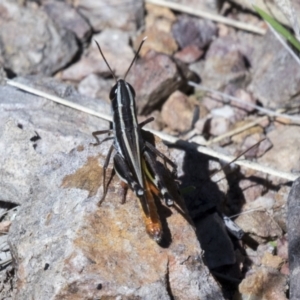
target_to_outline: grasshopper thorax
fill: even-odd
[[[113,101],[119,96],[117,95],[128,95],[128,97],[132,97],[135,98],[135,91],[133,87],[127,82],[123,79],[118,79],[116,83],[112,88],[109,95],[110,100]]]

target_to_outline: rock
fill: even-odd
[[[44,2],[43,7],[44,11],[48,14],[51,19],[56,22],[59,26],[68,30],[74,33],[80,41],[85,42],[90,36],[92,32],[91,28],[87,21],[71,6],[67,3],[58,1],[49,1],[45,3]]]
[[[187,46],[180,51],[175,54],[174,56],[175,58],[180,60],[185,63],[192,63],[198,60],[203,54],[204,53],[202,49],[201,51],[196,45],[190,45],[188,46]]]
[[[205,106],[208,111],[210,111],[216,108],[222,108],[224,105],[222,99],[223,99],[222,97],[217,95],[209,96],[205,95],[202,100],[202,104]]]
[[[151,50],[169,55],[171,55],[178,49],[177,44],[171,34],[164,31],[160,30],[153,26],[149,28],[148,28],[142,33],[138,36],[134,43],[134,48],[137,50],[142,40],[147,35],[147,39],[145,43],[140,51],[140,55],[143,57],[150,50]]]
[[[288,16],[290,12],[289,10],[292,8],[294,12],[294,16],[296,17],[300,15],[300,5],[298,1],[296,0],[291,0],[289,6],[285,6],[284,3],[280,2],[266,1],[258,0],[255,5],[275,19],[287,26],[291,27],[291,21],[286,17]],[[253,7],[248,1],[244,0],[234,0],[233,2],[237,3],[237,4],[250,10],[254,11]],[[288,13],[282,9],[285,7],[287,10],[288,9]],[[299,16],[298,18],[298,22],[300,22]],[[281,6],[278,5],[281,3]]]
[[[103,99],[108,103],[110,103],[109,94],[115,82],[113,79],[104,79],[101,77],[92,73],[83,79],[78,85],[78,89],[79,93],[88,97],[94,98]]]
[[[154,110],[150,115],[144,116],[138,116],[138,122],[140,123],[144,121],[150,117],[154,117],[155,118],[154,121],[151,122],[146,125],[145,128],[149,128],[155,130],[160,131],[163,129],[164,125],[162,121],[161,112],[157,110]]]
[[[243,143],[241,148],[241,152],[248,151],[244,154],[246,158],[254,158],[263,156],[266,152],[272,148],[272,144],[270,140],[266,138],[265,138],[264,134],[256,133],[254,134],[246,137]],[[251,147],[255,145],[255,144],[259,143],[258,145],[252,148]]]
[[[50,75],[70,63],[78,51],[78,47],[75,36],[72,32],[58,26],[41,10],[28,7],[19,6],[12,1],[4,0],[0,0],[0,8],[3,13],[0,22],[0,37],[1,41],[0,52],[0,60],[5,68],[18,75],[29,74],[35,74],[40,73],[46,75]]]
[[[290,274],[290,299],[296,299],[300,298],[300,278],[299,274],[300,266],[300,250],[299,245],[300,233],[299,231],[300,221],[299,217],[300,213],[299,207],[300,195],[300,177],[294,181],[290,193],[288,197],[288,214],[287,218],[288,240],[289,247],[288,254],[289,258]]]
[[[277,269],[279,270],[283,264],[283,262],[284,262],[282,258],[276,255],[272,255],[271,253],[266,252],[263,257],[262,260],[262,265],[263,265],[270,268]]]
[[[165,7],[155,5],[148,3],[145,4],[147,14],[145,18],[145,27],[147,28],[154,27],[161,31],[168,33],[172,32],[171,31],[171,27],[176,18],[175,14],[169,9]]]
[[[300,91],[300,70],[294,59],[286,50],[274,35],[269,31],[265,36],[262,42],[258,44],[259,47],[255,48],[252,57],[253,62],[252,67],[252,80],[250,85],[248,88],[259,101],[266,107],[276,108],[290,105],[291,100],[295,103],[300,100],[298,95]],[[289,75],[293,73],[293,77]]]
[[[181,49],[191,45],[194,45],[201,49],[205,48],[212,40],[217,34],[217,30],[216,25],[212,22],[208,20],[202,20],[198,18],[183,15],[179,17],[177,22],[173,24],[172,31],[173,35],[179,45]]]
[[[29,94],[8,86],[0,86],[0,112],[1,110],[0,131],[1,191],[1,197],[2,201],[19,204],[26,202],[31,196],[32,190],[35,189],[33,178],[40,167],[46,164],[45,158],[59,152],[68,152],[72,149],[80,144],[84,141],[93,140],[91,133],[94,131],[108,128],[108,123],[97,118],[64,106],[56,104],[45,99]],[[77,93],[69,86],[59,83],[55,79],[34,77],[29,80],[18,80],[29,86],[33,86],[48,93],[60,96],[76,103],[92,108],[96,111],[106,112],[110,111],[109,105],[98,100],[96,101],[82,96]]]
[[[230,124],[229,120],[223,117],[214,117],[210,120],[209,124],[210,128],[209,133],[214,136],[218,136],[228,132]]]
[[[251,234],[252,238],[256,240],[261,240],[261,238],[265,239],[269,238],[282,237],[282,230],[269,214],[263,211],[254,211],[249,213],[240,215],[235,220],[236,224],[246,232]]]
[[[230,37],[222,37],[214,40],[211,44],[206,54],[206,58],[204,66],[202,73],[196,72],[201,77],[203,85],[208,88],[219,89],[223,88],[229,84],[233,84],[237,86],[241,85],[241,83],[245,81],[247,73],[244,56],[242,54],[238,49],[237,45],[237,41]]]
[[[132,48],[129,45],[129,35],[126,33],[116,29],[107,29],[98,34],[93,36],[91,45],[81,59],[77,63],[73,64],[68,68],[62,71],[61,79],[73,81],[77,82],[81,80],[92,73],[100,75],[107,75],[112,76],[94,41],[98,42],[107,61],[117,77],[124,76],[134,56]]]
[[[231,137],[232,141],[237,144],[242,144],[247,137],[252,135],[256,135],[257,134],[262,135],[264,131],[262,127],[258,124],[259,125],[252,126],[249,128],[238,133]],[[233,124],[233,129],[236,129],[247,125],[252,122],[253,122],[253,119],[246,119],[246,120],[235,122],[237,123]]]
[[[283,259],[283,260],[287,261],[288,259],[288,238],[287,234],[277,240],[277,255]]]
[[[287,277],[272,269],[270,270],[267,268],[263,267],[255,270],[252,274],[245,278],[239,286],[239,291],[244,299],[257,299],[266,300],[271,299],[286,300]]]
[[[258,209],[262,207],[266,209],[271,207],[269,207],[270,201],[266,198],[259,198],[262,194],[264,190],[264,186],[263,185],[258,183],[254,180],[248,179],[247,178],[239,180],[239,188],[242,190],[244,198],[246,202],[244,209],[245,210]],[[271,206],[274,202],[270,202],[272,203]]]
[[[210,113],[211,113],[211,115],[218,117],[222,117],[228,119],[232,118],[234,114],[234,111],[231,106],[227,105],[224,105],[224,106],[212,109]]]
[[[3,221],[1,222],[0,223],[0,233],[3,234],[8,232],[11,225],[11,221]]]
[[[148,55],[135,63],[127,77],[127,81],[133,86],[136,92],[136,101],[138,113],[143,114],[149,114],[154,109],[160,106],[167,97],[175,91],[183,84],[183,80],[180,75],[174,62],[166,55],[153,52],[148,52]]]
[[[191,129],[197,103],[191,99],[189,99],[186,95],[179,91],[174,91],[176,92],[172,93],[165,103],[162,108],[162,119],[165,124],[174,131],[185,132]]]
[[[98,32],[103,30],[107,28],[116,28],[120,29],[124,31],[135,31],[143,25],[144,11],[144,4],[142,0],[130,0],[125,2],[121,0],[119,0],[112,2],[108,0],[97,1],[89,0],[71,0],[75,8],[86,18],[93,28],[94,32]]]
[[[261,157],[258,161],[263,164],[280,170],[288,172],[292,171],[296,171],[300,172],[300,145],[299,140],[300,128],[297,126],[282,126],[269,132],[267,136],[273,145],[273,147]]]
[[[164,242],[161,246],[149,238],[145,232],[141,210],[137,200],[130,190],[125,204],[120,204],[120,180],[115,176],[109,186],[107,197],[100,207],[96,206],[102,194],[102,167],[111,142],[96,147],[83,145],[68,154],[57,154],[51,157],[51,161],[41,167],[34,181],[35,185],[29,202],[24,203],[10,230],[9,239],[17,272],[17,299],[47,299],[52,298],[63,299],[91,299],[111,297],[150,299],[171,299],[172,297],[180,299],[207,299],[214,295],[214,299],[224,299],[218,286],[202,262],[201,251],[193,228],[185,217],[175,209],[158,206],[159,213],[165,230]],[[112,171],[109,165],[108,174]]]

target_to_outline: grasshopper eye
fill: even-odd
[[[115,84],[112,88],[110,92],[109,97],[111,101],[116,97],[117,89],[117,84]]]
[[[130,91],[134,98],[135,98],[135,91],[133,87],[127,82],[128,87]]]

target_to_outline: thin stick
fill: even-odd
[[[50,95],[44,92],[39,91],[33,88],[28,87],[23,84],[18,83],[11,80],[7,80],[7,84],[13,86],[31,93],[45,98],[72,108],[85,112],[111,122],[112,117],[105,114],[97,113],[92,110],[71,102],[55,96]],[[165,133],[154,130],[148,128],[144,128],[167,142],[173,144],[178,143],[182,144],[185,148],[191,148],[195,149],[199,152],[207,155],[213,157],[229,162],[235,159],[235,157],[222,154],[215,151],[209,148],[202,146],[194,146],[193,144],[183,141],[178,138],[169,135]],[[256,163],[250,161],[244,160],[238,160],[234,163],[236,164],[265,173],[292,181],[296,180],[299,175],[294,174],[285,172],[278,171],[268,167],[262,166]]]
[[[11,80],[7,80],[6,83],[11,86],[13,86],[20,89],[35,95],[51,100],[55,102],[75,109],[98,117],[105,120],[112,122],[112,117],[106,114],[102,113],[96,112],[93,110],[83,106],[64,99],[57,96],[51,95],[45,92],[36,89],[17,82]]]
[[[199,152],[206,155],[217,158],[226,162],[234,161],[235,157],[216,152],[212,149],[202,146],[195,146],[190,143],[183,141],[178,138],[169,135],[165,133],[154,130],[148,130],[155,135],[159,136],[163,140],[171,144],[175,144],[177,143],[182,145],[183,147],[195,149]],[[296,180],[300,175],[280,171],[273,169],[269,167],[260,165],[254,162],[242,159],[244,160],[239,160],[235,161],[235,164],[258,171],[274,176],[275,176],[292,181]]]
[[[160,0],[146,0],[147,3],[149,3],[161,6],[167,7],[174,10],[186,13],[197,16],[217,22],[225,24],[236,28],[255,33],[262,35],[266,34],[266,30],[253,25],[234,20],[221,16],[212,13],[206,12],[190,7],[180,4],[172,2]]]
[[[191,81],[189,81],[188,84],[201,90],[209,92],[220,96],[226,99],[247,105],[249,107],[251,107],[267,115],[277,117],[286,118],[293,121],[298,124],[300,124],[300,117],[284,114],[264,108],[254,104],[248,103],[240,99],[221,92],[208,88]]]

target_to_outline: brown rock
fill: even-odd
[[[276,255],[272,255],[271,253],[267,252],[266,252],[263,257],[262,260],[262,264],[266,267],[274,268],[279,270],[283,264],[284,260],[280,257]]]
[[[147,40],[140,51],[140,55],[143,57],[149,50],[153,50],[157,52],[163,53],[168,55],[172,55],[177,49],[177,44],[171,34],[160,30],[155,27],[151,27],[146,29],[143,33],[139,35],[135,41],[134,46],[135,49],[137,50],[142,40],[145,36],[147,36]]]
[[[211,110],[216,108],[220,108],[224,106],[224,104],[222,100],[223,98],[221,96],[215,95],[213,96],[204,96],[202,100],[202,104],[206,107],[208,111],[212,111]]]
[[[259,159],[259,162],[268,166],[284,171],[288,172],[293,171],[300,171],[300,144],[299,140],[300,132],[300,128],[297,126],[284,126],[273,130],[266,135],[273,145],[273,147]]]
[[[184,132],[190,129],[192,125],[196,102],[192,101],[184,94],[179,91],[175,91],[168,99],[163,106],[162,111],[162,119],[164,123],[174,131]]]
[[[180,51],[175,54],[174,56],[175,58],[180,60],[185,63],[192,63],[199,59],[203,54],[204,52],[201,50],[195,45],[191,45],[187,46]]]
[[[98,34],[93,36],[91,45],[83,57],[77,62],[62,72],[61,76],[62,80],[79,81],[92,73],[103,75],[111,75],[109,70],[100,54],[94,39],[98,42],[105,57],[117,77],[120,76],[124,76],[134,56],[133,51],[129,45],[129,35],[119,30],[111,29],[107,29]]]
[[[263,211],[254,211],[249,213],[240,215],[235,221],[237,225],[241,227],[244,231],[250,233],[255,236],[257,236],[263,238],[273,238],[282,236],[282,230],[269,214]]]
[[[17,270],[17,299],[24,299],[46,299],[50,297],[58,299],[83,299],[114,297],[121,297],[125,299],[170,299],[171,295],[179,299],[204,299],[213,294],[216,299],[223,299],[219,288],[202,262],[201,250],[192,226],[188,223],[186,218],[175,209],[157,206],[164,228],[164,245],[160,246],[146,235],[140,206],[133,193],[129,192],[125,204],[120,204],[120,180],[115,176],[110,184],[107,196],[101,207],[96,206],[102,194],[102,168],[110,143],[104,143],[97,147],[84,147],[79,151],[74,150],[69,155],[57,155],[54,160],[45,166],[38,175],[39,179],[33,193],[32,200],[24,204],[10,231],[10,241]],[[112,172],[109,166],[108,173]]]
[[[287,277],[281,274],[277,271],[266,269],[268,268],[262,268],[256,269],[254,273],[245,278],[239,286],[239,291],[244,298],[253,299],[269,300],[270,299],[286,300]]]
[[[238,144],[242,144],[246,137],[257,134],[262,135],[263,133],[263,129],[261,126],[257,125],[255,125],[231,137],[232,141]],[[242,121],[237,122],[233,125],[233,129],[239,128],[244,126],[254,121],[250,119],[250,120],[247,119]]]
[[[260,196],[261,196],[263,191],[264,191],[264,186],[252,180],[248,179],[241,179],[239,182],[239,186],[243,193],[246,203],[252,204],[251,207],[247,206],[247,209],[257,209],[262,206],[262,203],[260,202],[256,204],[252,202],[255,200]]]
[[[254,158],[263,156],[268,150],[272,148],[272,144],[269,139],[265,138],[264,134],[256,133],[253,134],[248,136],[247,136],[243,142],[240,150],[241,152],[248,151],[244,154],[246,158]],[[258,145],[254,147],[253,148],[254,145]]]
[[[284,235],[284,236],[277,240],[277,255],[283,259],[284,260],[288,260],[288,244],[287,235]]]
[[[159,54],[151,51],[143,59],[136,61],[127,77],[127,81],[133,86],[136,92],[136,100],[138,112],[141,114],[149,114],[152,110],[161,105],[164,100],[166,100],[169,95],[178,89],[178,87],[183,83],[175,64],[169,57],[163,54]]]
[[[145,8],[146,6],[147,14],[145,18],[145,27],[148,28],[154,27],[158,30],[163,31],[170,34],[172,25],[176,18],[175,14],[169,9],[165,7],[155,5],[148,3],[146,3]]]
[[[3,221],[1,222],[0,223],[0,234],[2,235],[6,233],[8,233],[10,227],[12,222],[10,221]]]
[[[125,2],[121,0],[116,0],[112,2],[108,0],[95,1],[93,0],[71,0],[73,5],[76,7],[80,14],[81,14],[86,18],[93,28],[95,32],[101,31],[107,28],[117,28],[126,31],[134,31],[141,26],[143,22],[144,12],[143,1],[139,0],[131,0]]]

